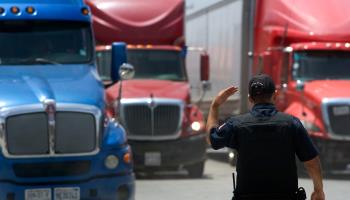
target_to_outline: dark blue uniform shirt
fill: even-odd
[[[210,139],[213,149],[219,149],[225,147],[236,149],[238,153],[237,168],[237,187],[235,193],[242,195],[260,194],[267,195],[273,193],[291,195],[295,192],[298,186],[297,175],[297,171],[295,155],[302,161],[307,161],[316,157],[318,153],[309,136],[299,119],[282,113],[278,112],[273,104],[257,104],[251,109],[251,114],[233,117],[217,128],[213,128],[210,133]]]
[[[236,132],[236,125],[240,122],[233,117],[217,128],[213,128],[210,133],[210,139],[213,149],[219,149],[225,147],[234,148],[232,149],[237,149],[238,141],[234,140]],[[296,146],[296,154],[300,161],[306,161],[310,160],[314,158],[318,155],[318,151],[313,144],[306,130],[303,126],[299,119],[293,117],[293,123],[294,127],[297,131],[295,136]],[[256,104],[249,113],[258,118],[269,117],[274,116],[278,112],[273,104]]]

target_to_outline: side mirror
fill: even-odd
[[[127,63],[127,56],[126,47],[126,43],[120,42],[116,42],[112,44],[112,46],[111,71],[111,78],[113,82],[116,82],[120,80],[120,70],[121,66],[125,63]]]
[[[126,63],[125,63],[120,66],[119,75],[120,76],[122,80],[128,80],[133,78],[135,74],[135,71],[133,65]]]
[[[200,57],[200,80],[203,81],[209,81],[210,66],[209,59],[209,55],[206,53],[202,53]]]
[[[211,83],[209,82],[210,66],[210,62],[209,55],[206,53],[202,53],[200,56],[200,79],[202,83],[202,88],[204,91],[212,89],[211,88]]]

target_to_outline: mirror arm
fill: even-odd
[[[118,96],[116,100],[117,100],[117,104],[115,117],[119,122],[120,116],[120,108],[121,104],[122,92],[122,85],[123,81],[121,79],[120,81],[118,91]]]
[[[201,93],[199,98],[195,103],[199,108],[202,103],[207,91],[211,89],[211,85],[210,81],[202,81],[201,84],[202,84]]]

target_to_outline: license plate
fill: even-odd
[[[145,165],[148,166],[160,166],[161,164],[161,153],[159,152],[146,152],[145,155]]]
[[[80,188],[76,187],[72,188],[55,188],[54,191],[54,199],[57,200],[80,200]]]
[[[51,189],[27,189],[29,190],[25,190],[25,200],[51,200]]]

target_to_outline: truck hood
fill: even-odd
[[[0,66],[0,89],[1,93],[0,102],[0,108],[7,107],[12,107],[31,104],[39,104],[46,99],[52,99],[59,103],[86,104],[95,106],[103,109],[104,104],[103,93],[103,86],[99,80],[96,70],[93,66],[81,65],[39,65],[35,66]]]
[[[189,86],[187,82],[177,82],[165,80],[128,80],[123,82],[123,91],[122,98],[147,98],[152,96],[155,98],[171,98],[180,99],[185,101],[189,94]]]
[[[308,95],[312,96],[314,98],[320,103],[322,102],[323,98],[350,98],[350,80],[321,80],[317,81],[305,82],[305,94]]]

